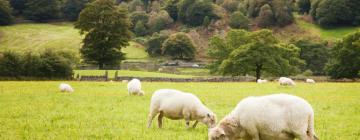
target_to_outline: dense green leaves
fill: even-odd
[[[287,44],[282,44],[273,36],[271,31],[267,30],[262,30],[254,32],[247,32],[243,30],[231,30],[225,39],[223,39],[216,37],[212,38],[210,45],[209,55],[217,60],[211,66],[213,72],[217,72],[226,75],[230,75],[234,76],[238,75],[253,74],[259,79],[263,73],[271,75],[281,76],[293,74],[298,72],[298,66],[304,63],[299,58],[299,50],[296,46]]]
[[[6,0],[0,0],[0,25],[7,25],[12,23],[13,21],[13,16],[10,14],[12,14],[12,10],[8,1]]]
[[[27,0],[26,5],[25,3],[26,8],[24,12],[24,16],[29,19],[37,21],[42,22],[50,20],[59,18],[61,14],[60,7],[61,7],[60,2],[59,0]]]
[[[121,60],[125,59],[124,55],[121,51],[121,48],[129,45],[128,41],[129,41],[131,37],[130,26],[130,21],[128,17],[127,9],[115,5],[115,3],[111,0],[98,0],[86,6],[86,7],[80,14],[79,20],[75,24],[76,28],[80,29],[81,33],[86,35],[83,41],[83,45],[80,51],[85,62],[98,64],[101,70],[105,65],[117,65]]]
[[[156,56],[160,56],[162,53],[162,45],[164,41],[168,38],[168,35],[164,34],[156,33],[154,33],[151,37],[146,43],[146,51],[149,55],[153,57]]]
[[[248,29],[249,27],[250,20],[242,13],[238,11],[236,13],[235,11],[232,15],[231,13],[229,25],[231,28],[240,29]]]
[[[265,5],[261,7],[259,15],[257,18],[257,23],[259,27],[269,27],[274,25],[275,23],[275,18],[270,6],[267,4],[265,4]]]
[[[178,18],[186,24],[193,26],[198,26],[203,25],[204,20],[207,16],[209,19],[209,20],[218,18],[218,17],[214,12],[212,3],[208,1],[192,0],[183,0],[178,3]]]
[[[65,18],[71,21],[74,21],[78,19],[79,14],[81,11],[85,6],[88,2],[90,0],[67,0],[64,5],[63,9],[63,13],[64,17]]]
[[[196,50],[194,45],[190,37],[184,33],[180,32],[178,33],[177,33],[170,35],[170,37],[166,40],[165,41],[162,46],[162,52],[163,54],[172,58],[175,59],[190,60],[194,58]]]
[[[332,50],[331,53],[331,57],[330,62],[327,68],[328,72],[328,73],[331,77],[336,79],[341,78],[359,78],[360,76],[360,31],[358,31],[344,37],[341,41],[338,42]]]

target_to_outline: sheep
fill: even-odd
[[[265,80],[259,79],[258,78],[257,83],[262,84],[263,83],[267,83],[269,81]]]
[[[314,131],[314,113],[310,104],[302,98],[296,96],[284,94],[275,94],[271,95],[256,97],[248,97],[239,102],[235,109],[231,113],[221,120],[217,126],[209,130],[208,136],[209,140],[221,139],[226,140],[234,140],[238,139],[251,140],[293,140],[296,136],[301,140],[318,140]]]
[[[151,99],[150,109],[148,117],[148,122],[147,127],[150,128],[153,119],[158,113],[158,127],[162,129],[162,118],[165,117],[173,120],[177,120],[184,119],[186,123],[186,127],[188,130],[191,121],[196,121],[191,128],[195,128],[198,122],[201,122],[205,124],[210,128],[215,126],[216,122],[216,115],[209,109],[204,105],[202,103],[196,96],[190,93],[184,93],[184,92],[172,89],[161,89],[156,91],[155,91]]]
[[[315,84],[315,80],[311,79],[306,79],[306,83],[308,83]]]
[[[292,79],[285,77],[280,77],[279,80],[280,85],[284,85],[284,86],[288,85],[291,86],[295,86],[296,84],[295,83]]]
[[[141,89],[141,83],[139,79],[133,79],[127,84],[128,94],[131,95],[138,95],[143,96],[145,94]]]
[[[60,91],[63,92],[68,92],[69,93],[74,92],[73,88],[68,84],[64,83],[61,83],[59,86]]]

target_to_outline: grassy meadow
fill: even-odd
[[[196,94],[206,105],[216,113],[219,120],[232,110],[240,100],[248,96],[261,95],[280,92],[293,94],[304,98],[312,104],[315,112],[315,126],[317,135],[323,140],[360,140],[360,83],[320,83],[312,85],[310,84],[300,83],[295,87],[282,87],[275,83],[260,84],[252,83],[149,83],[143,83],[143,89],[146,93],[144,97],[134,96],[127,96],[126,83],[112,82],[69,82],[76,91],[71,94],[60,93],[57,88],[61,81],[45,81],[43,82],[0,82],[0,139],[90,139],[153,140],[203,140],[207,138],[207,129],[205,125],[201,124],[195,129],[185,130],[185,121],[173,121],[165,118],[163,130],[156,128],[157,122],[155,118],[151,129],[146,128],[147,116],[151,95],[155,90],[163,88],[173,88]]]

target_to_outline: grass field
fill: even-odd
[[[26,51],[39,52],[48,49],[66,51],[74,52],[79,55],[78,51],[81,46],[82,37],[77,29],[75,29],[72,23],[64,22],[59,23],[50,24],[36,23],[32,23],[20,24],[9,26],[0,26],[0,51],[9,50],[21,51],[22,52]],[[144,51],[144,47],[135,43],[131,42],[129,47],[124,48],[123,52],[127,54],[126,57],[129,59],[147,59],[148,57],[147,53]]]
[[[142,77],[163,77],[180,78],[186,78],[193,77],[195,76],[187,75],[181,75],[164,73],[156,72],[137,71],[124,70],[118,70],[118,76],[125,76]],[[103,75],[105,74],[105,70],[74,70],[75,76],[78,74],[83,75]],[[108,73],[109,77],[113,78],[115,75],[116,70],[108,70]]]
[[[216,113],[219,120],[233,109],[240,100],[247,96],[284,92],[300,96],[308,100],[313,107],[315,112],[315,128],[317,134],[321,140],[360,140],[360,83],[321,83],[313,85],[300,83],[295,87],[281,87],[275,83],[271,83],[259,85],[254,83],[143,83],[143,89],[147,93],[144,97],[134,96],[127,96],[126,83],[94,82],[68,82],[74,87],[75,91],[73,94],[64,94],[59,92],[57,88],[60,82],[0,82],[0,139],[110,139],[133,140],[204,140],[207,136],[207,128],[202,123],[195,129],[185,130],[185,121],[174,121],[165,119],[163,130],[156,128],[157,121],[155,120],[152,128],[146,128],[147,115],[151,96],[151,93],[160,88],[173,88],[194,93],[211,109]]]

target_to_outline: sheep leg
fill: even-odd
[[[260,140],[259,134],[256,128],[255,127],[249,130],[248,131],[249,134],[252,138],[252,140]]]
[[[158,127],[161,128],[162,128],[162,122],[163,116],[163,112],[160,112],[159,116],[158,114]]]
[[[152,121],[154,118],[158,113],[159,112],[150,112],[148,116],[148,126],[146,127],[150,128],[151,127]]]
[[[192,127],[195,128],[196,128],[196,127],[198,123],[198,121],[196,120]]]

